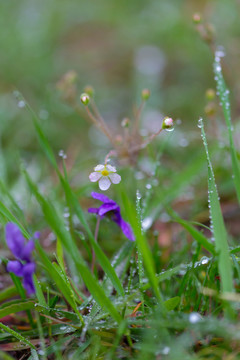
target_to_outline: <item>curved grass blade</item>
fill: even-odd
[[[0,308],[0,318],[2,318],[10,314],[19,312],[27,310],[33,309],[35,304],[34,303],[33,301],[19,301],[18,303],[10,304],[11,305],[4,304],[4,308]]]
[[[170,216],[172,216],[174,220],[184,227],[187,232],[192,235],[193,238],[204,248],[212,254],[215,255],[216,253],[214,245],[210,243],[206,237],[199,231],[187,221],[180,218],[172,209],[168,208],[168,212]]]
[[[230,148],[233,176],[235,187],[239,204],[240,204],[240,167],[234,142],[232,133],[233,131],[233,127],[231,119],[230,103],[229,96],[229,91],[226,86],[222,73],[222,69],[220,59],[216,52],[214,64],[214,69],[215,77],[217,84],[217,88],[220,100],[220,103],[222,107],[228,131]]]
[[[36,349],[35,346],[27,339],[20,334],[16,332],[7,326],[0,322],[0,328],[6,332],[17,338],[20,342],[24,343],[33,349],[37,350]]]
[[[64,178],[59,170],[54,154],[47,138],[44,132],[41,127],[37,116],[34,111],[26,101],[24,98],[24,100],[26,107],[31,114],[37,135],[39,143],[56,172],[62,185],[65,192],[67,198],[83,226],[88,234],[89,240],[99,262],[104,271],[111,280],[113,285],[119,294],[120,296],[124,296],[124,291],[123,287],[112,266],[109,260],[102,250],[98,243],[97,244],[85,218],[84,213],[82,209],[76,196],[72,190],[67,180]]]
[[[216,252],[218,253],[218,266],[219,272],[221,279],[221,288],[222,292],[234,292],[233,283],[233,276],[232,267],[230,259],[229,251],[227,239],[227,234],[222,214],[218,193],[215,181],[214,174],[208,150],[208,147],[202,119],[199,119],[199,127],[201,127],[201,134],[206,153],[208,168],[208,187],[209,199],[210,213],[211,227],[212,231],[215,241]]]
[[[150,249],[148,244],[146,238],[142,232],[141,228],[141,224],[139,224],[138,217],[135,207],[132,205],[127,197],[126,192],[122,192],[122,198],[124,206],[126,213],[135,235],[138,248],[141,253],[145,267],[147,275],[152,287],[160,306],[162,313],[166,313],[166,309],[164,305],[163,299],[159,287],[155,270],[154,263]]]
[[[46,220],[53,230],[57,236],[62,242],[65,249],[71,257],[78,271],[79,276],[81,276],[85,284],[89,291],[100,306],[106,310],[117,322],[121,322],[121,317],[112,303],[106,295],[96,279],[91,273],[87,265],[81,255],[75,243],[70,235],[66,229],[62,220],[57,213],[57,212],[52,203],[45,199],[39,192],[36,186],[32,181],[26,171],[23,171],[29,186],[40,205],[45,216]]]

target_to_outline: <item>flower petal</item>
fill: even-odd
[[[109,178],[110,178],[113,184],[117,184],[120,183],[121,179],[121,176],[116,173],[112,173],[114,174],[109,174]]]
[[[33,281],[32,275],[27,275],[23,277],[23,287],[24,287],[28,294],[29,295],[33,294],[34,292],[35,294],[35,289]]]
[[[99,181],[99,188],[103,191],[105,191],[109,188],[111,184],[111,182],[109,178],[105,176],[104,177],[103,175]]]
[[[105,195],[101,193],[93,192],[92,191],[91,196],[95,199],[96,199],[105,203],[112,203],[116,204],[113,200],[109,198]]]
[[[35,245],[33,240],[29,240],[29,242],[23,247],[21,256],[21,260],[23,260],[28,262],[32,261],[31,260],[32,251],[34,250]]]
[[[94,213],[98,214],[99,210],[98,208],[88,208],[88,212],[90,213]]]
[[[101,164],[100,164],[95,167],[94,168],[95,171],[100,171],[104,170],[104,168],[105,166]]]
[[[116,212],[116,209],[119,209],[120,212],[120,207],[115,203],[116,204],[110,203],[104,203],[104,204],[100,206],[98,214],[101,216],[103,216],[108,212],[115,210]]]
[[[89,177],[90,181],[93,182],[97,182],[102,176],[102,174],[98,172],[94,172],[90,174]]]
[[[9,261],[7,264],[7,271],[10,272],[14,273],[17,276],[22,276],[23,274],[23,265],[18,261]]]
[[[110,165],[108,165],[107,164],[106,169],[111,172],[116,172],[117,171],[116,168]]]
[[[35,269],[36,267],[34,262],[32,262],[25,264],[23,267],[23,276],[32,275],[35,271]]]
[[[14,255],[16,257],[21,259],[21,256],[22,250],[24,246],[24,238],[19,228],[16,224],[12,223],[8,223],[6,226],[5,230],[6,232],[6,240],[8,247],[10,250]]]
[[[135,241],[135,239],[131,226],[122,219],[121,224],[120,226],[124,234],[129,240],[134,241]]]

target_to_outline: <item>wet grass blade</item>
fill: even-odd
[[[86,286],[98,304],[107,311],[117,322],[121,322],[121,317],[112,303],[109,299],[105,294],[102,288],[99,284],[97,280],[91,273],[87,265],[81,255],[74,241],[65,227],[63,220],[58,216],[57,212],[52,203],[45,199],[39,192],[36,186],[32,181],[26,171],[23,171],[28,184],[33,193],[40,205],[45,216],[46,220],[62,243],[65,249],[69,254],[75,264],[78,274],[83,280]]]
[[[36,349],[34,345],[27,339],[20,334],[16,332],[7,326],[3,324],[0,321],[0,328],[4,331],[8,333],[17,338],[20,342],[24,343],[30,347],[30,348],[35,349]]]
[[[161,309],[162,313],[165,313],[166,311],[161,293],[159,287],[155,270],[153,258],[148,244],[146,238],[142,232],[141,225],[138,221],[138,217],[137,212],[134,206],[130,202],[126,194],[126,192],[122,191],[122,199],[127,216],[128,219],[132,227],[135,236],[139,251],[140,251],[143,259],[145,269],[149,280],[157,299]]]
[[[210,211],[211,227],[215,242],[216,251],[218,255],[218,266],[219,272],[221,279],[221,288],[222,292],[234,292],[233,283],[233,275],[227,239],[227,233],[224,222],[221,209],[218,193],[215,181],[214,174],[208,150],[208,147],[202,119],[199,119],[199,127],[201,127],[201,134],[203,141],[207,158],[208,172],[208,185],[209,201]]]
[[[168,208],[168,212],[171,217],[177,222],[184,227],[187,232],[204,248],[212,254],[215,255],[216,253],[214,245],[210,243],[206,237],[199,231],[189,222],[180,218],[172,209]]]
[[[113,285],[119,294],[119,295],[124,296],[124,291],[123,287],[112,266],[111,265],[109,260],[102,250],[98,243],[97,244],[89,226],[87,222],[82,209],[76,196],[72,190],[69,183],[65,177],[60,173],[54,154],[47,138],[44,132],[41,127],[37,116],[33,110],[28,103],[24,99],[27,109],[31,113],[34,125],[37,135],[39,143],[56,172],[62,185],[65,192],[67,198],[71,206],[76,213],[81,223],[85,229],[88,235],[89,240],[99,262],[99,263],[108,277],[109,277]]]
[[[231,115],[229,95],[229,91],[226,86],[222,73],[222,69],[220,59],[216,53],[214,64],[214,69],[215,77],[217,84],[217,88],[220,100],[220,103],[222,107],[228,131],[230,148],[233,176],[235,187],[239,204],[240,204],[240,166],[233,138],[233,127],[231,119]]]

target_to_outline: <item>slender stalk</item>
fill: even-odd
[[[88,106],[85,107],[88,115],[93,122],[107,137],[114,147],[115,147],[115,144],[113,139],[112,138],[112,137],[108,131],[109,130],[105,128],[105,123],[106,122],[102,123],[101,118],[96,118],[92,113]]]
[[[95,237],[95,242],[97,242],[98,235],[99,231],[99,229],[101,217],[98,214],[97,221],[95,230],[94,239]],[[93,274],[94,272],[94,270],[95,264],[96,255],[93,249],[92,251],[92,259],[91,270]]]
[[[136,135],[139,131],[138,132],[139,128],[140,119],[145,103],[146,102],[142,100],[141,104],[140,105],[136,111],[135,116],[134,131],[134,135]]]

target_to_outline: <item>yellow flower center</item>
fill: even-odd
[[[108,176],[109,174],[109,170],[108,172],[105,168],[102,172],[101,170],[101,174],[104,176]]]

